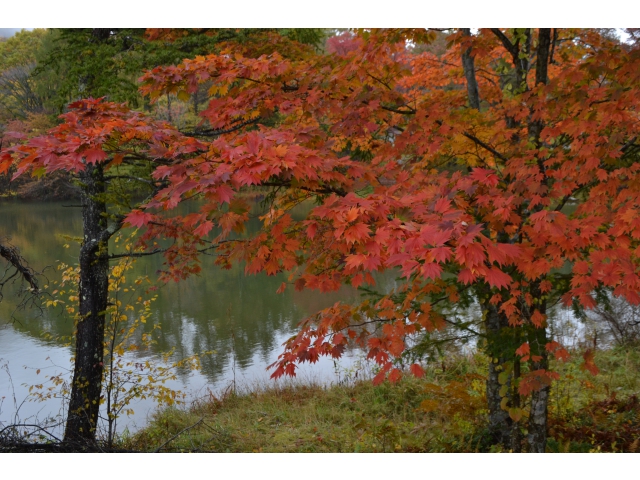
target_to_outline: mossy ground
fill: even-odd
[[[429,369],[423,380],[406,375],[398,384],[385,383],[374,387],[369,379],[326,387],[318,385],[296,385],[257,387],[241,392],[203,398],[185,410],[171,408],[158,412],[145,429],[121,441],[125,447],[141,450],[227,452],[463,452],[496,451],[488,442],[485,429],[484,384],[486,359],[480,356],[455,358],[444,372],[439,368]],[[574,355],[568,363],[554,365],[563,377],[552,389],[548,450],[552,452],[638,451],[640,439],[640,407],[636,395],[640,394],[640,348],[626,348],[599,352],[596,359],[601,374],[594,376],[581,369],[579,355]]]

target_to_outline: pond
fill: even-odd
[[[203,259],[203,273],[184,281],[159,286],[149,320],[141,327],[150,333],[155,323],[161,328],[153,332],[155,343],[150,350],[126,353],[125,358],[153,361],[163,366],[162,354],[173,349],[172,361],[205,351],[214,353],[201,357],[201,370],[177,370],[177,379],[166,383],[170,387],[183,390],[191,400],[210,392],[218,393],[232,385],[247,387],[273,382],[265,368],[282,352],[282,343],[294,333],[296,325],[307,316],[338,301],[355,302],[360,293],[348,286],[329,294],[287,288],[283,294],[275,294],[286,275],[269,276],[263,275],[245,276],[243,266],[236,265],[228,271],[215,267],[211,258]],[[59,414],[64,407],[63,401],[55,397],[41,402],[29,396],[29,386],[41,384],[46,388],[45,377],[60,374],[68,380],[72,348],[56,338],[72,335],[73,321],[61,305],[55,308],[16,310],[16,300],[8,288],[0,305],[0,422],[5,424],[20,420],[42,420]],[[79,202],[45,203],[25,203],[6,201],[0,204],[0,237],[8,237],[35,269],[44,272],[50,284],[61,276],[55,267],[59,262],[76,265],[79,245],[68,237],[79,237],[82,231],[81,210],[69,204]],[[357,352],[348,352],[337,367],[332,360],[324,358],[318,363],[301,369],[298,378],[302,381],[332,382],[337,380],[336,368],[345,370],[361,355]],[[151,399],[132,404],[133,414],[119,421],[118,430],[134,430],[144,425],[155,404]],[[162,255],[138,259],[128,277],[147,275],[152,279],[162,266]],[[379,289],[391,289],[396,280],[390,275],[379,277]],[[259,228],[258,220],[254,218],[249,225],[249,231]]]

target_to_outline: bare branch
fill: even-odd
[[[467,132],[463,132],[463,135],[484,149],[488,151],[498,158],[506,162],[508,161],[507,157],[506,157],[492,147],[482,141],[473,135]]]
[[[401,110],[398,108],[391,107],[381,106],[382,109],[388,111],[395,113],[407,115],[412,115],[416,114],[416,110],[410,107],[406,106],[409,110]]]
[[[136,258],[148,256],[167,251],[167,249],[156,249],[146,252],[138,252],[122,254],[111,254],[107,257],[110,259],[127,258]]]
[[[325,187],[318,188],[316,189],[299,185],[296,188],[313,193],[318,194],[329,194],[333,193],[339,196],[343,197],[347,195],[347,192],[339,188]],[[263,182],[256,186],[262,186],[281,187],[290,188],[292,184],[285,182]]]
[[[496,28],[492,28],[491,30],[494,35],[500,40],[503,45],[511,54],[513,56],[517,57],[519,52],[517,46],[513,44],[510,40],[500,29]]]
[[[157,453],[161,451],[164,447],[180,436],[180,435],[189,430],[196,427],[198,425],[203,422],[204,418],[205,417],[203,417],[195,423],[181,430],[176,434],[153,451],[153,453]]]
[[[156,182],[138,177],[136,177],[125,175],[112,175],[110,176],[105,176],[105,181],[108,181],[114,179],[123,179],[132,180],[140,182],[145,183],[152,186],[156,186]]]
[[[35,271],[27,265],[24,259],[20,254],[18,249],[12,245],[0,243],[0,256],[9,262],[29,285],[34,292],[39,292],[39,289]],[[4,284],[3,282],[0,286],[1,288]]]
[[[244,121],[237,125],[226,129],[215,129],[199,130],[195,130],[191,132],[181,132],[183,135],[193,137],[213,137],[235,132],[245,127],[256,123],[262,119],[260,116],[256,118],[251,120]]]

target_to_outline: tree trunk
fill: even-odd
[[[489,413],[489,431],[492,443],[507,449],[512,449],[512,441],[513,423],[507,412],[501,405],[502,398],[500,391],[502,386],[499,381],[499,375],[503,370],[507,360],[503,352],[504,348],[502,338],[503,329],[509,327],[505,315],[499,313],[495,306],[486,302],[483,306],[486,315],[485,320],[487,339],[487,352],[490,358],[489,367],[489,372],[486,385],[486,394]]]
[[[105,320],[108,298],[108,236],[105,197],[105,185],[102,165],[88,165],[85,171],[81,173],[83,209],[83,242],[80,252],[79,316],[76,334],[75,363],[72,387],[64,438],[65,442],[93,442],[95,438],[102,386]]]
[[[529,425],[527,438],[530,452],[535,453],[545,453],[546,449],[547,432],[548,405],[550,390],[550,386],[546,386],[538,391],[532,393],[532,403],[529,421]]]
[[[550,386],[544,386],[543,388],[532,393],[532,403],[529,421],[527,440],[529,444],[529,451],[536,453],[544,453],[546,449],[548,409]],[[539,328],[535,328],[530,334],[529,342],[532,356],[538,356],[542,358],[538,361],[531,361],[530,365],[531,371],[542,370],[547,371],[549,366],[546,344],[548,343],[546,322]],[[546,84],[548,80],[548,66],[550,54],[551,38],[551,29],[540,28],[538,38],[538,45],[536,55],[536,84]],[[544,126],[543,122],[530,120],[528,127],[528,135],[539,150],[542,146],[540,140],[540,135]],[[543,300],[539,281],[534,283],[531,293],[534,298],[538,299],[538,310],[546,316],[546,300]],[[545,185],[547,185],[545,170],[543,159],[538,151],[538,163],[541,174],[545,176]],[[530,118],[534,117],[533,110]]]
[[[548,408],[549,396],[551,387],[547,385],[541,389],[532,393],[530,417],[529,418],[527,439],[529,446],[529,451],[533,453],[543,453],[546,451]],[[548,340],[546,322],[542,327],[536,328],[529,333],[529,342],[532,356],[535,355],[542,357],[539,361],[530,361],[530,371],[543,370],[547,371],[549,367],[548,354],[546,347]],[[542,301],[538,308],[541,313],[546,314],[546,302]],[[539,291],[534,293],[541,294]]]
[[[462,63],[467,85],[468,98],[470,107],[480,111],[480,104],[479,91],[475,71],[474,57],[472,55],[472,50],[470,47],[462,50]],[[464,37],[471,37],[471,32],[469,28],[463,28],[462,30]]]
[[[499,312],[498,308],[488,302],[489,292],[483,292],[482,295],[488,299],[483,302],[483,308],[487,338],[486,352],[490,358],[486,386],[486,394],[489,413],[489,434],[493,445],[501,445],[504,449],[519,452],[521,443],[519,425],[513,422],[506,410],[502,408],[502,401],[503,397],[500,393],[502,386],[499,381],[499,376],[504,369],[507,358],[507,349],[505,343],[505,334],[509,326],[506,316]],[[472,109],[480,110],[480,101],[478,85],[476,77],[474,58],[470,47],[466,48],[462,48],[462,64],[466,80],[469,105]],[[515,397],[507,381],[507,392],[504,396],[509,397],[510,405]],[[470,38],[471,34],[470,28],[463,28],[462,32],[465,37]]]

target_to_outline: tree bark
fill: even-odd
[[[512,449],[512,443],[513,423],[507,412],[501,407],[502,397],[500,391],[502,386],[499,381],[499,375],[504,369],[507,359],[503,352],[504,348],[502,336],[505,328],[508,328],[508,322],[505,315],[500,313],[495,305],[490,305],[487,300],[483,306],[485,314],[485,322],[487,337],[487,353],[490,359],[489,366],[489,372],[486,384],[486,394],[489,413],[489,421],[488,428],[492,444],[501,446],[506,449]]]
[[[543,388],[532,393],[532,400],[527,439],[530,452],[535,453],[544,453],[546,450],[548,414],[548,405],[551,386],[544,386]],[[548,370],[549,364],[548,359],[548,355],[544,347],[548,341],[547,336],[546,328],[538,328],[532,335],[539,348],[537,354],[543,358],[537,362],[531,362],[531,367],[532,371],[543,369]]]
[[[478,85],[475,73],[475,69],[474,58],[471,53],[472,51],[471,47],[467,48],[463,47],[462,54],[462,63],[467,85],[468,98],[470,107],[480,111],[480,102]],[[469,28],[463,28],[462,31],[465,37],[471,37],[471,32]]]
[[[551,385],[547,385],[539,390],[532,392],[530,417],[529,418],[527,439],[529,447],[529,451],[533,453],[544,453],[546,449],[548,418],[548,404]],[[532,359],[535,355],[541,358],[536,361],[531,360],[529,366],[531,371],[543,370],[548,372],[549,364],[548,354],[546,347],[548,342],[547,329],[546,321],[541,327],[535,327],[530,330],[528,334],[528,341],[530,345]],[[539,299],[537,307],[541,314],[546,315],[546,301],[541,298],[542,295],[539,289],[539,282],[536,282],[533,287],[531,293],[533,297]]]
[[[548,74],[548,66],[550,54],[551,40],[551,29],[545,28],[539,29],[538,44],[536,59],[536,85],[539,83],[547,84]]]
[[[64,442],[93,442],[95,439],[103,377],[104,332],[108,295],[108,246],[109,232],[107,226],[105,195],[106,191],[102,165],[88,165],[85,171],[81,173],[83,209],[83,242],[80,252],[79,316],[76,333],[75,362],[73,381],[64,438]]]
[[[499,445],[508,450],[520,451],[514,448],[514,443],[519,443],[520,437],[518,427],[510,418],[507,411],[502,408],[502,397],[500,393],[502,386],[499,381],[499,375],[503,371],[507,360],[503,343],[505,330],[508,326],[508,321],[505,315],[499,312],[497,307],[488,302],[489,292],[482,292],[481,296],[486,298],[482,306],[485,317],[485,326],[487,337],[486,352],[490,358],[486,386],[486,393],[489,416],[488,428],[491,441],[493,445]],[[472,109],[480,110],[480,102],[478,85],[476,75],[474,58],[470,47],[466,48],[462,48],[462,64],[466,80],[469,105]],[[468,28],[462,30],[464,37],[471,37],[471,32]],[[508,397],[511,392],[510,387],[507,394]]]

